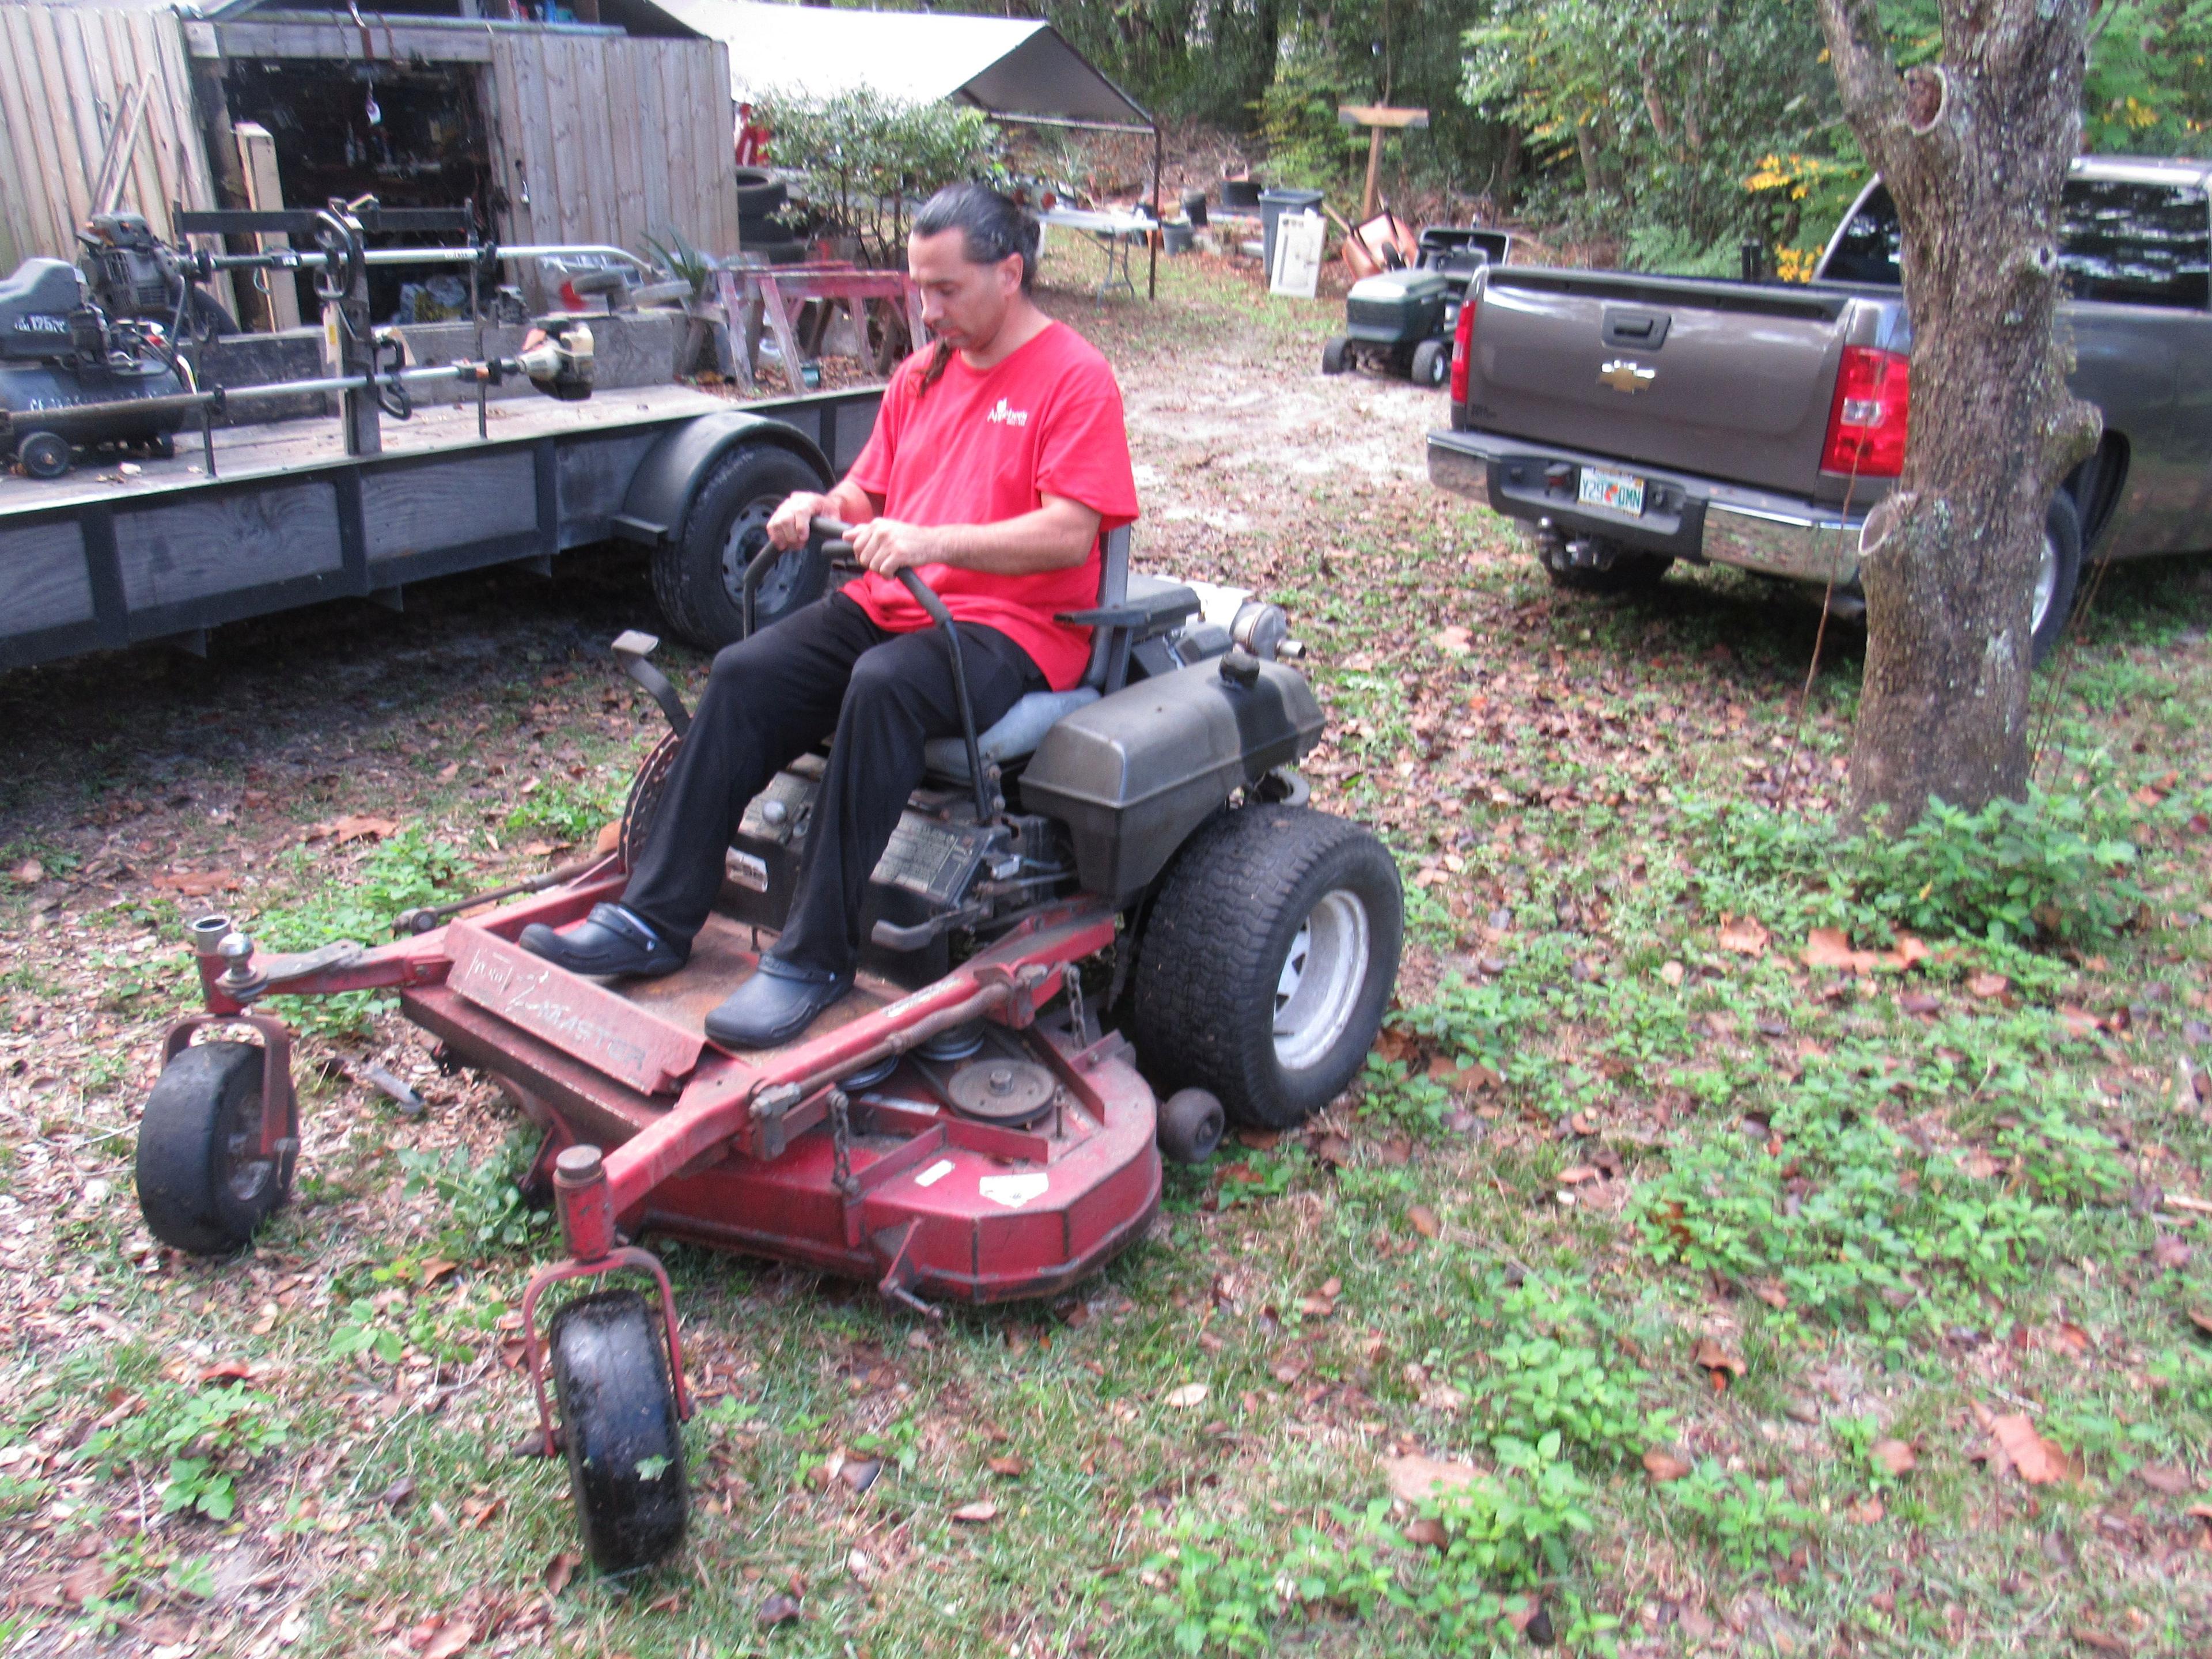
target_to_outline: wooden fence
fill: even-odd
[[[115,204],[139,209],[159,235],[169,235],[171,203],[202,209],[217,205],[194,115],[191,78],[176,17],[167,13],[0,3],[0,227],[1,275],[18,259],[38,255],[75,260],[76,227],[94,211],[95,185],[119,123],[126,127],[132,104],[143,105]]]

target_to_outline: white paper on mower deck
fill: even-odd
[[[1271,293],[1310,299],[1316,296],[1319,271],[1324,251],[1325,225],[1321,215],[1309,210],[1297,215],[1285,214],[1277,220],[1273,268],[1270,274]]]
[[[1031,1200],[1044,1194],[1048,1188],[1049,1176],[1042,1172],[1008,1176],[986,1176],[979,1181],[979,1193],[984,1198],[1010,1209],[1021,1207]]]

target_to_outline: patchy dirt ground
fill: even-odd
[[[2041,802],[1887,849],[1848,843],[1827,817],[1856,692],[1856,640],[1836,629],[1808,682],[1818,601],[1728,574],[1680,574],[1632,603],[1555,596],[1498,521],[1427,487],[1420,440],[1443,402],[1401,381],[1316,373],[1334,308],[1265,298],[1241,272],[1174,261],[1156,307],[1047,293],[1120,367],[1145,496],[1141,564],[1257,587],[1289,606],[1333,727],[1310,765],[1317,801],[1382,828],[1408,882],[1411,937],[1398,1013],[1359,1091],[1297,1136],[1246,1135],[1206,1170],[1176,1173],[1153,1236],[1073,1297],[954,1318],[933,1333],[811,1275],[672,1250],[704,1414],[690,1432],[695,1527],[674,1566],[626,1585],[580,1573],[562,1472],[507,1455],[530,1420],[510,1307],[547,1236],[512,1197],[518,1115],[376,1004],[298,1007],[305,1127],[295,1199],[244,1261],[206,1264],[155,1247],[137,1222],[130,1158],[164,1022],[191,1003],[180,925],[220,904],[280,945],[373,936],[402,907],[545,869],[605,823],[660,718],[616,672],[605,641],[653,614],[642,561],[616,549],[410,590],[404,614],[342,605],[223,629],[206,662],[144,650],[0,678],[0,1650],[10,1654],[854,1654],[1468,1653],[1549,1643],[1576,1652],[2201,1653],[2212,1644],[2212,1120],[2207,1115],[2211,583],[2191,564],[2115,574],[2042,696]]]

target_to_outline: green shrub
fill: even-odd
[[[903,268],[907,208],[947,184],[988,173],[997,142],[997,131],[979,111],[944,101],[911,105],[862,88],[823,100],[775,90],[756,99],[757,117],[773,131],[772,151],[778,164],[800,171],[811,204],[830,217],[836,228],[860,237],[872,263]]]

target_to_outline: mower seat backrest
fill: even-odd
[[[1053,726],[1075,710],[1098,700],[1109,688],[1109,678],[1126,671],[1126,649],[1116,665],[1116,629],[1106,626],[1093,627],[1091,657],[1080,682],[1067,690],[1025,694],[1000,720],[978,735],[978,751],[985,765],[1006,763],[1032,753]],[[1127,594],[1130,532],[1126,525],[1106,534],[1102,552],[1098,609],[1121,607]],[[933,776],[963,783],[969,781],[964,739],[956,736],[930,740],[924,748],[927,770]]]

